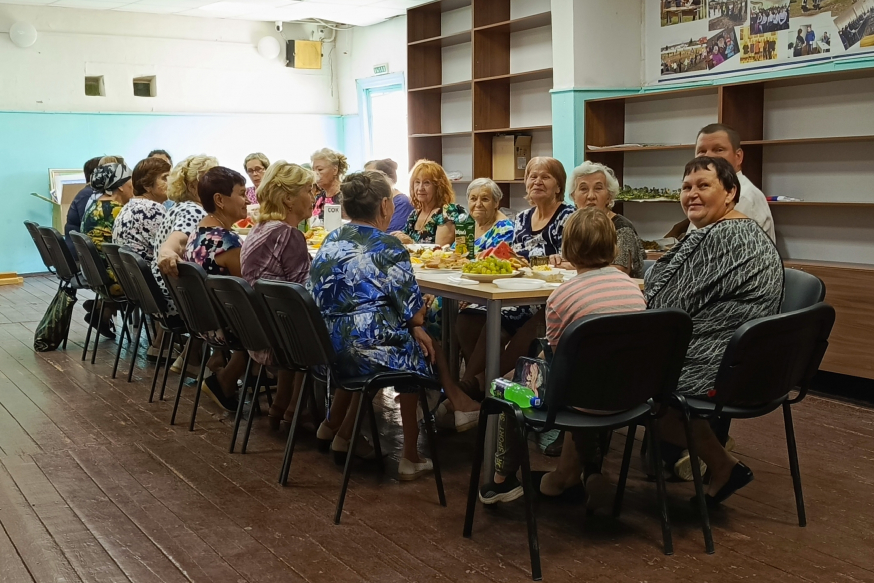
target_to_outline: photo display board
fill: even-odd
[[[754,71],[806,62],[820,62],[852,54],[874,51],[874,0],[647,0],[647,83],[656,83],[684,79],[692,79],[736,71]]]

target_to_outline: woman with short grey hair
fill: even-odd
[[[617,232],[618,252],[612,265],[634,278],[642,278],[644,274],[643,267],[646,254],[641,241],[632,222],[623,216],[612,211],[620,186],[614,172],[605,165],[586,160],[572,171],[568,181],[568,190],[577,208],[595,207],[601,210],[611,219]]]
[[[495,247],[502,242],[512,243],[513,233],[513,223],[500,211],[500,202],[503,196],[501,188],[492,180],[488,178],[477,178],[470,183],[467,190],[468,205],[469,213],[476,223],[475,230],[475,252],[478,253]]]

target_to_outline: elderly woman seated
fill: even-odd
[[[617,234],[613,222],[598,208],[584,208],[575,212],[565,224],[561,255],[574,266],[578,275],[560,286],[546,301],[546,331],[549,344],[553,349],[557,346],[565,329],[576,320],[589,315],[620,312],[641,311],[646,308],[643,296],[636,283],[618,270],[614,264],[617,253]],[[581,455],[577,458],[576,450],[566,442],[558,469],[545,475],[539,489],[542,494],[553,496],[561,494],[566,488],[583,480],[592,502],[600,502],[602,487],[600,442],[598,432],[583,431],[573,434]],[[496,472],[492,482],[483,485],[478,496],[484,504],[512,501],[522,495],[522,487],[516,475],[520,462],[517,452],[511,447],[506,447],[507,421],[502,414],[499,426],[498,450],[495,457]]]
[[[724,350],[735,331],[748,321],[778,313],[782,298],[783,283],[783,264],[774,243],[756,222],[734,209],[740,195],[740,184],[732,166],[722,158],[699,157],[686,164],[681,194],[681,206],[695,228],[682,241],[662,257],[646,274],[645,293],[649,309],[675,307],[685,310],[693,319],[693,333],[678,386],[679,393],[705,399],[713,385]],[[752,472],[725,449],[705,420],[694,420],[691,427],[702,459],[711,470],[711,478],[707,499],[708,504],[718,504],[754,479]],[[685,449],[686,438],[679,414],[673,412],[661,421],[661,434],[664,441]],[[689,463],[687,457],[676,463]]]
[[[341,186],[343,208],[351,222],[334,231],[326,237],[311,266],[310,287],[316,303],[324,316],[337,357],[334,372],[341,377],[353,377],[384,371],[408,371],[431,376],[435,365],[441,382],[456,411],[455,416],[459,424],[468,424],[477,419],[479,406],[462,392],[451,379],[445,359],[439,347],[422,328],[427,307],[414,276],[408,252],[396,238],[385,233],[394,211],[391,187],[382,173],[370,171],[350,175]],[[431,461],[418,455],[417,397],[415,387],[396,387],[402,393],[399,397],[404,437],[403,453],[399,468],[399,479],[412,480],[433,468]]]
[[[464,209],[455,203],[455,195],[454,190],[443,168],[435,162],[427,160],[418,160],[410,172],[410,194],[414,210],[409,216],[405,227],[400,231],[392,233],[404,244],[421,243],[444,245],[451,244],[455,239],[455,225]]]
[[[600,163],[586,161],[573,170],[569,179],[568,190],[572,197],[577,208],[593,207],[602,210],[612,221],[616,230],[618,243],[618,251],[613,265],[633,278],[642,278],[644,273],[643,267],[646,256],[642,243],[631,221],[625,217],[613,212],[614,200],[620,189],[619,183],[612,169]]]

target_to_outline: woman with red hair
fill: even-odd
[[[455,194],[451,183],[442,167],[435,162],[422,159],[415,164],[410,175],[410,189],[412,204],[414,209],[403,230],[391,233],[406,244],[419,243],[431,243],[439,245],[451,244],[455,239],[455,224],[464,209],[455,203]]]

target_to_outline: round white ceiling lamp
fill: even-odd
[[[274,59],[279,56],[281,50],[281,46],[278,40],[272,36],[265,36],[258,41],[257,48],[258,52],[264,59]]]
[[[37,41],[37,32],[34,26],[27,22],[21,21],[13,24],[10,29],[9,34],[11,40],[18,48],[26,48],[31,46]]]

